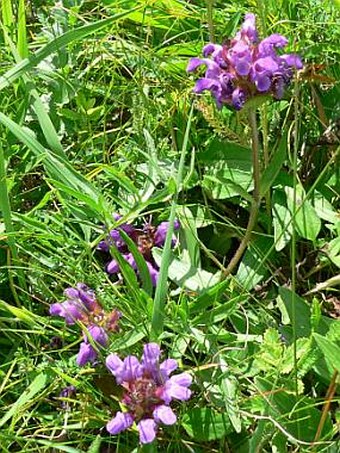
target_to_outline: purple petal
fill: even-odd
[[[183,401],[188,400],[191,395],[191,391],[187,387],[191,385],[192,377],[187,373],[181,373],[180,375],[172,376],[165,384],[162,397],[165,403],[169,404],[173,398]]]
[[[156,371],[157,372],[158,372],[158,368],[159,360],[161,352],[160,347],[157,343],[149,343],[145,345],[144,344],[142,359],[142,365],[144,369],[145,370],[152,373]]]
[[[177,361],[173,359],[167,359],[161,363],[160,366],[160,371],[166,375],[166,376],[170,376],[170,375],[173,371],[177,369],[178,365]]]
[[[77,299],[79,294],[78,291],[78,289],[71,287],[64,289],[64,294],[67,298],[72,299]]]
[[[294,54],[288,54],[280,56],[280,60],[284,60],[284,61],[287,65],[291,67],[295,67],[297,69],[301,69],[303,68],[303,64],[300,57],[298,55]]]
[[[164,221],[158,226],[155,233],[154,242],[156,246],[160,247],[164,245],[166,237],[167,232],[169,227],[169,223],[168,221]]]
[[[200,66],[204,64],[206,64],[205,59],[197,58],[199,57],[195,57],[190,59],[186,69],[187,72],[191,72],[194,71]]]
[[[107,240],[103,240],[99,242],[97,246],[97,250],[104,252],[109,252],[109,246],[106,241]]]
[[[251,66],[250,62],[244,59],[236,61],[238,62],[235,65],[235,69],[237,73],[241,76],[245,76],[249,74],[251,67]]]
[[[108,342],[108,336],[104,329],[99,326],[93,325],[88,328],[89,335],[90,334],[94,341],[95,341],[104,347],[107,346]],[[85,342],[88,342],[88,338],[89,337],[85,336]]]
[[[115,274],[119,272],[120,270],[120,268],[116,260],[114,259],[107,264],[106,268],[106,272],[110,274]]]
[[[66,323],[71,325],[75,324],[76,320],[81,320],[83,316],[83,311],[81,305],[76,301],[69,300],[62,303],[56,303],[51,305],[49,311],[51,315],[55,316],[59,316],[64,318]]]
[[[80,344],[80,348],[77,357],[76,362],[78,366],[83,366],[87,363],[90,362],[94,362],[97,358],[97,354],[96,350],[92,347],[92,345],[88,343],[83,342]]]
[[[274,48],[281,48],[286,46],[288,42],[288,40],[284,37],[278,34],[273,34],[266,38],[260,42],[258,47],[259,53],[262,56],[272,55],[274,51]]]
[[[135,270],[137,269],[137,265],[132,253],[126,253],[128,254],[123,254],[122,256],[129,265]]]
[[[202,78],[197,81],[193,90],[194,93],[200,93],[205,90],[210,90],[218,92],[220,89],[221,91],[221,85],[219,81],[214,79],[204,78]]]
[[[143,368],[136,357],[134,356],[129,356],[124,359],[123,366],[122,374],[121,374],[123,381],[129,382],[137,379],[142,376],[143,372]]]
[[[150,443],[155,439],[156,435],[157,424],[156,423],[153,419],[143,419],[145,420],[141,420],[138,424],[137,427],[139,431],[139,438],[141,443],[144,444]]]
[[[266,72],[273,73],[278,70],[278,65],[276,61],[270,56],[266,56],[268,57],[260,58],[254,62],[254,69],[257,73],[261,73]]]
[[[172,425],[177,422],[177,418],[175,414],[170,407],[165,405],[160,405],[162,406],[158,406],[153,412],[153,415],[156,422],[159,423],[161,422],[166,425]]]
[[[134,420],[131,414],[127,412],[126,413],[118,412],[117,412],[115,417],[110,421],[107,423],[106,428],[109,433],[113,435],[117,434],[127,429],[132,426]]]
[[[204,57],[206,57],[212,54],[216,54],[222,51],[223,49],[224,48],[220,45],[211,43],[209,43],[203,47],[203,53]]]
[[[123,369],[124,362],[120,359],[118,355],[114,354],[110,354],[106,359],[106,366],[109,370],[115,377],[118,384],[120,384],[123,380],[123,375],[124,367]]]
[[[86,285],[82,283],[78,283],[77,285],[78,293],[78,297],[88,310],[93,311],[93,310],[98,304],[96,300],[95,292]]]
[[[256,19],[254,14],[250,13],[249,13],[245,15],[245,19],[243,24],[241,28],[241,33],[243,37],[246,36],[251,43],[255,43],[257,41],[258,37],[257,31],[256,28]]]
[[[269,90],[271,85],[271,80],[268,76],[264,75],[266,76],[260,76],[256,78],[255,83],[258,90],[258,91],[263,92],[265,92]]]
[[[183,373],[173,376],[170,379],[172,382],[184,387],[189,387],[192,383],[192,377],[189,373],[183,372]]]
[[[159,270],[154,267],[149,261],[146,261],[146,264],[148,268],[151,280],[152,285],[155,287],[156,287],[158,280],[159,274]]]
[[[246,95],[245,91],[240,88],[237,88],[233,91],[232,96],[232,103],[236,110],[240,110],[243,106],[245,103],[246,99]]]

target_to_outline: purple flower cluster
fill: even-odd
[[[118,321],[121,316],[119,311],[113,310],[109,313],[105,312],[97,300],[94,291],[82,283],[78,283],[75,288],[68,288],[63,292],[68,299],[63,302],[50,305],[50,314],[54,316],[59,316],[63,317],[68,325],[72,325],[79,321],[85,326],[83,333],[83,338],[77,358],[77,365],[82,366],[89,362],[93,363],[97,358],[98,354],[96,349],[92,345],[89,339],[91,337],[98,347],[106,347],[109,341],[108,332],[113,332],[118,330]]]
[[[122,412],[117,412],[114,418],[106,424],[107,429],[110,434],[117,434],[131,427],[135,421],[139,432],[140,442],[144,444],[150,443],[155,439],[159,423],[170,425],[175,423],[177,419],[175,414],[169,406],[173,399],[184,401],[190,399],[191,393],[188,387],[192,384],[191,374],[183,373],[170,377],[170,375],[178,366],[175,359],[167,359],[159,364],[161,351],[159,345],[155,343],[144,344],[144,352],[140,362],[136,356],[129,356],[122,360],[115,354],[111,354],[107,357],[106,366],[116,378],[117,383],[123,386],[125,391],[122,402],[128,411]]]
[[[284,93],[284,89],[289,83],[293,75],[294,69],[299,69],[303,67],[300,57],[295,54],[278,55],[277,50],[286,46],[288,42],[286,38],[278,34],[273,34],[259,42],[255,22],[255,14],[246,14],[245,19],[241,29],[229,43],[222,45],[209,43],[203,49],[203,58],[191,58],[186,71],[192,72],[202,65],[207,66],[205,77],[198,80],[193,91],[198,94],[205,90],[211,91],[219,108],[226,104],[232,106],[237,110],[241,109],[247,100],[258,94],[271,94],[277,99],[281,99]]]
[[[138,273],[137,265],[133,256],[121,235],[121,231],[127,234],[135,243],[139,251],[143,256],[149,271],[153,286],[156,286],[159,274],[159,269],[152,255],[152,249],[154,246],[161,247],[164,245],[169,225],[169,222],[166,221],[161,223],[157,228],[149,223],[144,224],[142,228],[138,228],[128,223],[123,223],[116,228],[110,231],[109,236],[98,244],[98,250],[105,252],[109,252],[110,246],[116,247],[128,264]],[[106,271],[110,274],[117,274],[120,270],[119,265],[114,258],[106,265]],[[180,225],[177,219],[174,224],[174,229],[178,230]],[[118,214],[114,214],[114,220],[118,221],[122,218]],[[174,238],[173,246],[177,243]]]

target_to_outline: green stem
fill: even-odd
[[[298,397],[298,377],[297,354],[297,330],[296,325],[297,321],[296,314],[296,299],[295,295],[296,283],[296,221],[297,199],[297,195],[296,191],[298,174],[297,173],[297,165],[298,149],[299,145],[298,140],[299,125],[298,88],[297,82],[295,82],[294,95],[294,130],[293,169],[293,202],[292,225],[291,255],[291,274],[292,302],[292,322],[293,344],[294,379],[295,383],[295,389],[296,397]]]
[[[207,8],[207,20],[208,24],[209,36],[210,42],[215,42],[214,28],[213,19],[213,5],[214,1],[212,0],[206,0]]]
[[[269,159],[268,136],[268,117],[267,104],[265,103],[262,107],[261,117],[262,131],[263,154],[264,170],[269,166]],[[269,218],[271,218],[271,202],[270,191],[268,190],[265,195],[266,212]],[[268,233],[271,233],[271,224],[269,223],[268,229]]]
[[[169,226],[166,237],[165,243],[163,249],[162,258],[158,280],[155,293],[151,327],[151,339],[156,341],[163,332],[164,325],[165,311],[164,311],[167,294],[167,286],[168,268],[170,264],[171,245],[173,234],[177,203],[183,178],[185,159],[191,122],[193,111],[193,107],[192,105],[189,115],[184,138],[181,153],[178,170],[176,181],[176,190],[172,201],[169,219]]]
[[[246,248],[251,237],[252,232],[256,222],[259,209],[260,199],[260,173],[259,150],[259,141],[256,117],[256,112],[254,109],[250,109],[249,114],[249,120],[252,132],[252,149],[253,171],[253,177],[254,185],[253,198],[247,227],[243,238],[239,246],[223,274],[225,278],[232,272],[240,260]]]
[[[14,232],[15,232],[12,221],[10,202],[7,187],[7,178],[5,160],[4,152],[1,143],[0,145],[0,209],[2,213],[6,232],[7,236],[7,241],[9,248],[10,254],[12,258],[12,263],[17,264],[18,262],[18,255],[16,245],[14,238]],[[17,294],[11,273],[11,271],[9,268],[9,277],[10,285],[13,297],[17,305],[21,305]],[[18,271],[18,275],[20,279],[21,283],[23,283],[24,279],[23,275],[20,275],[21,271]],[[11,262],[10,258],[8,261]],[[24,288],[26,286],[21,286]]]

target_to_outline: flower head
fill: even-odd
[[[191,374],[185,373],[169,376],[177,367],[177,362],[173,359],[168,359],[160,363],[161,350],[158,344],[154,343],[145,344],[141,362],[134,356],[129,356],[122,360],[115,354],[111,354],[107,357],[106,366],[116,378],[117,383],[123,386],[124,392],[122,403],[126,408],[126,412],[117,412],[114,418],[108,422],[106,427],[109,433],[117,434],[127,429],[136,423],[139,432],[140,442],[144,444],[152,442],[155,438],[159,424],[171,425],[175,423],[177,418],[170,406],[171,400],[176,399],[182,401],[188,400],[192,394],[189,388],[192,382]]]
[[[50,305],[50,314],[63,317],[68,325],[72,325],[79,321],[84,325],[83,336],[84,341],[80,345],[80,349],[77,358],[77,365],[82,366],[89,362],[94,363],[98,356],[97,350],[93,346],[93,342],[99,347],[106,347],[109,341],[108,332],[113,332],[118,330],[118,321],[122,314],[115,309],[108,313],[105,312],[96,298],[94,291],[88,287],[83,283],[78,283],[75,288],[68,288],[63,292],[67,299],[63,302]]]
[[[165,242],[166,236],[169,226],[169,222],[163,221],[157,228],[150,223],[145,223],[141,228],[130,224],[124,223],[111,230],[107,238],[98,244],[98,250],[109,253],[110,247],[114,246],[119,251],[126,262],[138,273],[137,265],[132,253],[129,251],[128,247],[120,233],[122,231],[128,235],[137,246],[138,249],[145,259],[153,286],[156,286],[159,274],[159,269],[152,255],[152,249],[154,246],[163,247]],[[116,274],[120,272],[120,268],[118,263],[115,259],[111,259],[106,266],[106,271],[110,274]],[[181,227],[178,220],[174,221],[174,229],[177,230]],[[114,218],[116,221],[120,220],[121,216],[115,213]],[[172,241],[172,246],[176,245],[176,240],[174,237]]]
[[[189,62],[187,68],[188,73],[194,71],[200,66],[206,66],[205,76],[197,81],[193,91],[197,94],[209,89],[215,98],[218,109],[227,104],[238,110],[242,108],[247,100],[259,94],[271,94],[278,99],[282,98],[285,88],[289,83],[293,75],[294,69],[299,69],[303,67],[300,57],[294,54],[280,55],[276,52],[288,44],[288,39],[278,34],[273,34],[258,42],[258,34],[255,23],[255,15],[246,13],[245,20],[240,30],[228,44],[221,45],[209,43],[203,49],[203,58],[192,58]]]

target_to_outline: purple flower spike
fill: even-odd
[[[55,303],[50,306],[50,314],[54,316],[60,316],[64,318],[66,323],[70,325],[74,324],[78,321],[82,322],[83,336],[83,341],[80,345],[80,349],[77,358],[77,365],[82,366],[89,362],[92,363],[96,361],[98,355],[97,351],[92,345],[89,340],[88,336],[89,334],[99,348],[103,348],[107,346],[109,341],[108,333],[118,331],[118,322],[121,316],[120,312],[116,310],[106,313],[97,300],[94,291],[86,286],[84,283],[78,283],[75,288],[67,288],[64,293],[68,300],[61,303]]]
[[[159,424],[170,425],[174,424],[177,418],[170,406],[170,402],[174,399],[185,401],[190,398],[191,392],[188,388],[192,382],[192,378],[188,373],[184,373],[170,377],[171,373],[177,368],[177,362],[173,359],[167,359],[160,364],[160,357],[161,351],[159,345],[155,343],[149,343],[144,346],[141,362],[134,356],[129,356],[122,360],[115,354],[109,354],[105,364],[115,377],[118,384],[122,385],[125,390],[121,403],[127,408],[125,413],[118,412],[114,418],[107,425],[107,430],[112,434],[116,434],[136,423],[142,445],[150,443],[155,439]]]
[[[230,40],[228,44],[220,45],[210,43],[203,47],[203,58],[194,57],[190,60],[187,67],[188,72],[194,71],[203,64],[206,68],[205,76],[196,82],[193,92],[199,94],[206,90],[211,92],[216,102],[217,107],[222,108],[225,104],[240,111],[247,100],[261,94],[269,94],[278,99],[283,97],[285,87],[289,84],[296,69],[302,69],[303,65],[299,56],[292,54],[280,56],[277,52],[288,44],[288,40],[280,34],[273,34],[258,42],[258,34],[256,28],[254,14],[246,14],[244,22],[234,39]]]

